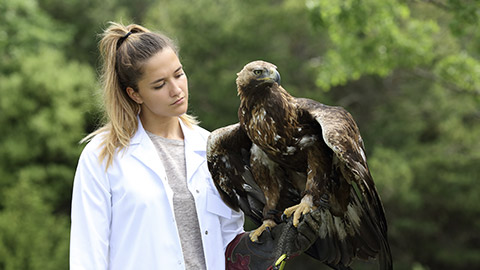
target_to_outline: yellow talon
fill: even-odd
[[[305,196],[304,196],[299,204],[295,205],[284,210],[284,214],[288,217],[290,217],[293,213],[293,224],[296,228],[298,226],[301,216],[306,214],[310,212],[316,208],[313,206],[312,199],[311,195],[307,195]]]
[[[251,232],[249,236],[252,242],[257,242],[261,234],[268,228],[272,228],[276,226],[277,225],[273,220],[269,219],[263,221],[262,225],[253,231]]]

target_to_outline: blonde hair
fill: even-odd
[[[140,105],[133,101],[126,92],[126,88],[130,87],[138,92],[138,81],[142,75],[142,69],[144,62],[157,53],[165,48],[171,48],[178,56],[178,49],[173,41],[163,34],[151,32],[146,28],[136,24],[125,26],[119,23],[111,22],[109,27],[104,31],[99,45],[102,61],[101,81],[102,83],[104,108],[104,125],[82,139],[82,143],[90,140],[98,134],[102,134],[101,150],[99,158],[99,162],[107,161],[106,169],[112,164],[114,155],[118,152],[128,147],[131,139],[139,127],[137,117],[140,111]],[[199,123],[195,117],[185,114],[179,117],[190,128]]]

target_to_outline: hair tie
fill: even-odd
[[[133,33],[129,31],[128,33],[127,33],[117,41],[117,50],[126,39],[127,38]]]
[[[129,31],[128,33],[123,36],[125,37],[122,37],[123,40],[129,37],[129,36],[133,33]]]

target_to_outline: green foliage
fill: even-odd
[[[409,8],[395,0],[381,1],[374,0],[362,1],[355,0],[339,1],[320,1],[309,1],[310,12],[316,27],[328,33],[331,46],[324,56],[318,61],[318,85],[324,88],[344,84],[351,79],[355,80],[365,74],[374,74],[382,76],[388,75],[396,68],[407,68],[431,62],[434,42],[431,37],[439,30],[435,22],[413,18],[410,14]]]
[[[478,23],[479,4],[475,1],[466,2],[448,1],[448,6],[440,5],[443,9],[439,10],[433,6],[426,6],[421,3],[412,8],[421,10],[422,16],[412,15],[409,6],[401,1],[394,0],[382,1],[373,0],[365,1],[352,0],[335,2],[320,0],[308,2],[311,17],[314,24],[319,30],[327,32],[329,37],[330,47],[317,63],[318,69],[318,75],[317,84],[326,89],[338,85],[342,85],[363,75],[378,75],[384,78],[396,69],[428,68],[436,77],[441,78],[444,82],[466,90],[478,90],[479,61],[469,51],[461,50],[463,41],[454,35],[479,35],[469,26]],[[422,15],[427,12],[436,12],[444,15],[439,18],[429,18]],[[444,19],[454,18],[448,25],[451,31],[445,31]],[[444,46],[445,41],[450,42],[451,49]]]
[[[476,94],[480,94],[480,61],[464,52],[459,53],[449,55],[439,61],[435,68],[434,73],[438,75],[442,82],[446,83],[455,90],[476,92]]]
[[[422,106],[394,107],[388,102],[378,108],[378,113],[385,120],[378,123],[379,127],[373,127],[375,139],[382,143],[375,144],[370,163],[374,178],[386,204],[390,227],[390,235],[394,248],[400,249],[396,253],[401,269],[408,269],[405,261],[412,260],[427,265],[432,269],[468,269],[465,265],[478,265],[480,252],[473,243],[478,240],[469,231],[479,229],[476,219],[479,215],[478,198],[480,191],[475,184],[479,176],[478,169],[480,144],[477,139],[480,134],[479,119],[475,114],[478,103],[467,95],[433,87],[420,92],[415,89],[404,89],[404,95],[419,102]],[[416,242],[424,243],[421,245],[411,245]]]
[[[42,192],[43,188],[30,181],[27,177],[20,177],[14,187],[4,190],[5,202],[5,209],[0,212],[0,269],[8,270],[27,269],[50,270],[61,269],[65,269],[68,264],[68,241],[69,237],[68,216],[55,216],[51,214],[51,210],[44,201]]]
[[[0,269],[65,269],[68,261],[68,225],[73,172],[80,150],[78,142],[84,133],[86,111],[90,110],[89,93],[95,86],[92,68],[66,58],[61,49],[65,47],[71,37],[71,28],[59,26],[39,8],[36,1],[27,1],[7,0],[1,2],[0,9],[3,15],[0,19],[1,24],[0,55],[0,126],[5,127],[0,130]]]

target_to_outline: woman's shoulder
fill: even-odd
[[[101,152],[102,148],[105,144],[105,136],[106,138],[108,132],[104,131],[94,135],[87,140],[81,154],[80,159],[94,159],[98,160],[99,157]]]
[[[87,140],[84,150],[86,149],[90,151],[92,150],[100,147],[104,141],[106,136],[107,136],[107,132],[105,131],[96,134]]]
[[[197,125],[194,125],[195,130],[203,137],[206,139],[207,139],[210,134],[210,131],[209,131],[202,127]]]
[[[193,124],[187,125],[189,124],[182,123],[183,130],[185,134],[183,134],[191,140],[191,139],[198,140],[202,140],[206,142],[210,133],[210,132],[197,124]]]

